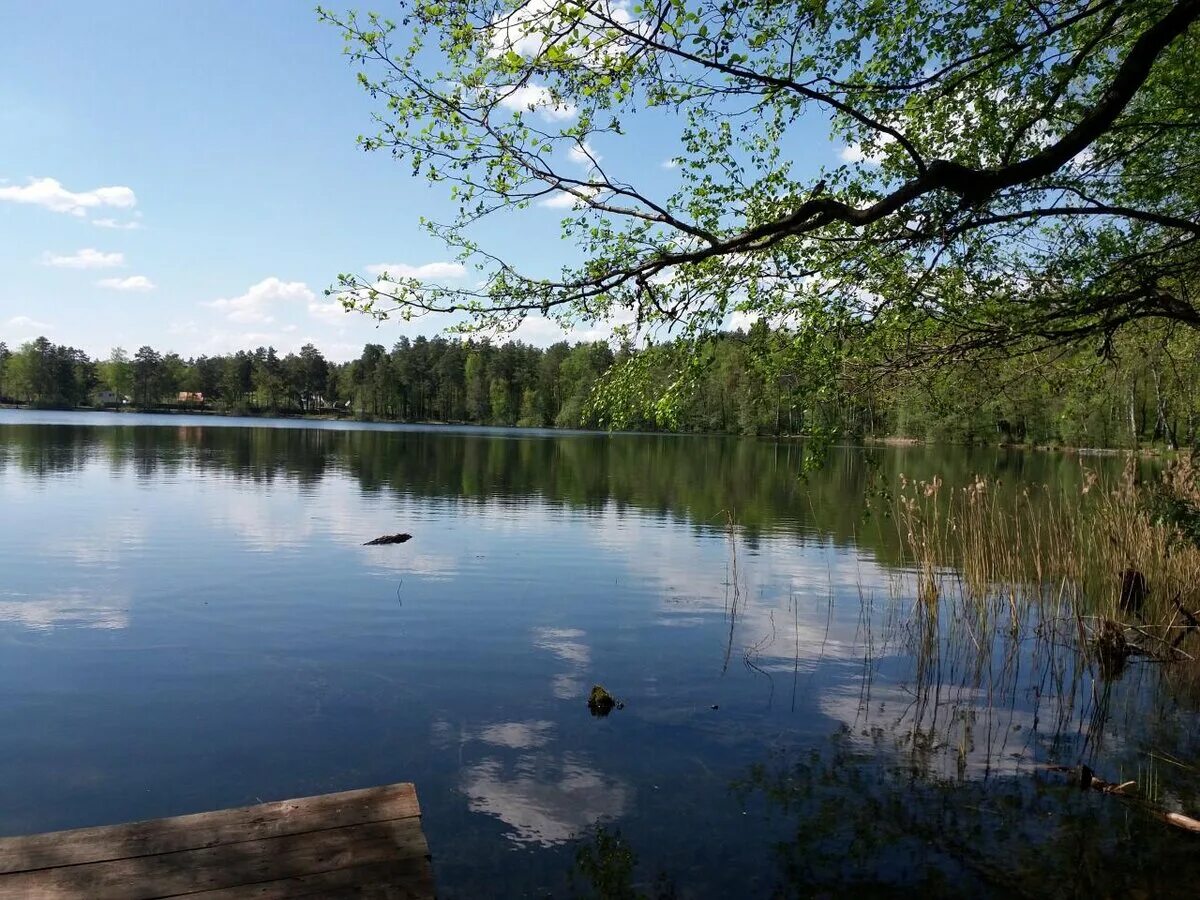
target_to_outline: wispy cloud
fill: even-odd
[[[574,193],[563,191],[557,191],[539,202],[540,206],[551,208],[568,209],[584,204],[584,200]],[[598,189],[585,186],[578,188],[579,192],[591,197],[599,193]]]
[[[119,252],[105,252],[90,248],[84,248],[72,254],[65,255],[55,254],[48,251],[42,255],[42,264],[49,266],[63,268],[88,269],[103,268],[112,268],[124,265],[124,255]]]
[[[308,305],[308,312],[313,318],[327,323],[331,323],[341,320],[343,316],[347,315],[347,311],[340,301],[333,299],[322,301],[313,299]]]
[[[568,156],[571,161],[581,166],[590,167],[600,162],[603,157],[587,142],[574,144],[568,151]]]
[[[548,88],[534,84],[526,84],[515,88],[503,88],[499,101],[501,106],[513,110],[535,112],[547,119],[559,121],[574,118],[577,113],[576,107],[567,101],[556,101],[552,93]]]
[[[111,218],[102,218],[92,220],[92,224],[98,227],[109,229],[130,230],[140,229],[142,226],[140,222],[134,220],[126,221],[121,221]]]
[[[244,294],[231,298],[222,298],[203,304],[211,308],[224,311],[229,321],[244,324],[266,324],[274,321],[274,317],[266,311],[271,305],[280,302],[290,302],[310,304],[315,300],[315,293],[303,282],[285,282],[273,275],[251,286]]]
[[[91,208],[110,207],[126,209],[136,205],[136,196],[131,188],[123,186],[107,186],[81,192],[70,191],[54,178],[40,178],[31,180],[24,186],[0,186],[0,200],[39,206],[52,211],[84,217]]]
[[[868,152],[860,143],[854,142],[842,147],[840,154],[842,161],[849,163],[861,163],[872,166],[880,165],[883,160],[883,149],[894,140],[888,135],[880,135],[879,146],[876,150]]]
[[[21,315],[9,319],[6,323],[7,327],[13,329],[25,329],[39,331],[53,330],[54,326],[52,324],[36,320],[28,316]]]
[[[148,277],[141,275],[137,275],[124,278],[110,278],[102,279],[97,282],[98,286],[120,291],[131,292],[145,292],[154,290],[156,286]]]
[[[465,268],[462,264],[455,262],[433,262],[415,266],[404,263],[379,263],[366,266],[366,271],[372,275],[381,276],[386,275],[397,278],[436,279],[461,278],[465,273]]]

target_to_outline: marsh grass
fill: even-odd
[[[950,488],[939,478],[914,482],[901,475],[894,514],[907,564],[917,581],[915,593],[920,603],[930,607],[956,599],[979,625],[1007,626],[1013,633],[1032,622],[1038,629],[1048,622],[1073,624],[1080,649],[1096,651],[1107,664],[1135,652],[1163,659],[1197,659],[1196,635],[1200,630],[1200,548],[1186,526],[1190,512],[1200,512],[1200,474],[1190,459],[1169,464],[1157,483],[1140,483],[1132,460],[1120,477],[1108,481],[1088,469],[1078,489],[1039,485],[1015,489],[979,476],[965,486]]]

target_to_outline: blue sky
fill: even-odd
[[[356,149],[354,138],[370,128],[371,101],[356,84],[335,30],[317,23],[310,4],[299,0],[265,2],[130,0],[22,3],[0,0],[0,338],[12,346],[40,334],[103,356],[116,344],[132,351],[146,343],[187,356],[272,344],[285,353],[311,340],[335,360],[356,357],[367,340],[389,345],[402,334],[436,333],[439,321],[376,324],[332,309],[321,293],[343,271],[363,272],[376,265],[432,266],[449,261],[447,249],[419,229],[418,216],[450,217],[444,190],[410,178],[407,165]],[[553,273],[572,250],[559,239],[559,209],[535,208],[520,213],[521,221],[494,222],[482,234],[487,246],[533,269]],[[668,130],[650,128],[636,145],[596,147],[629,180],[642,184],[674,178],[661,164],[676,152]],[[529,322],[518,336],[542,345],[562,336],[550,322]],[[814,135],[811,166],[837,164],[839,148]]]

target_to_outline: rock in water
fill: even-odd
[[[412,535],[405,533],[390,535],[385,535],[365,543],[364,546],[386,545],[403,543],[411,539]]]
[[[597,684],[592,687],[588,701],[588,708],[593,716],[602,717],[606,716],[614,709],[623,709],[623,704],[619,702],[602,686]]]

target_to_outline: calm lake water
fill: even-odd
[[[865,496],[903,474],[962,482],[978,471],[1010,484],[1081,481],[1081,466],[1111,463],[1050,454],[952,449],[841,450],[806,483],[796,445],[750,440],[358,425],[186,417],[0,411],[0,833],[12,834],[164,816],[400,781],[417,783],[441,896],[598,896],[708,896],[1194,896],[1200,843],[1134,806],[1072,787],[1052,766],[1086,763],[1107,779],[1157,779],[1162,804],[1199,812],[1200,690],[1147,663],[1105,681],[1083,659],[1028,636],[1005,642],[943,622],[914,626],[894,522],[866,512]],[[626,704],[604,719],[590,716],[585,697],[600,682]],[[363,547],[364,540],[403,530],[414,538],[401,546]]]

